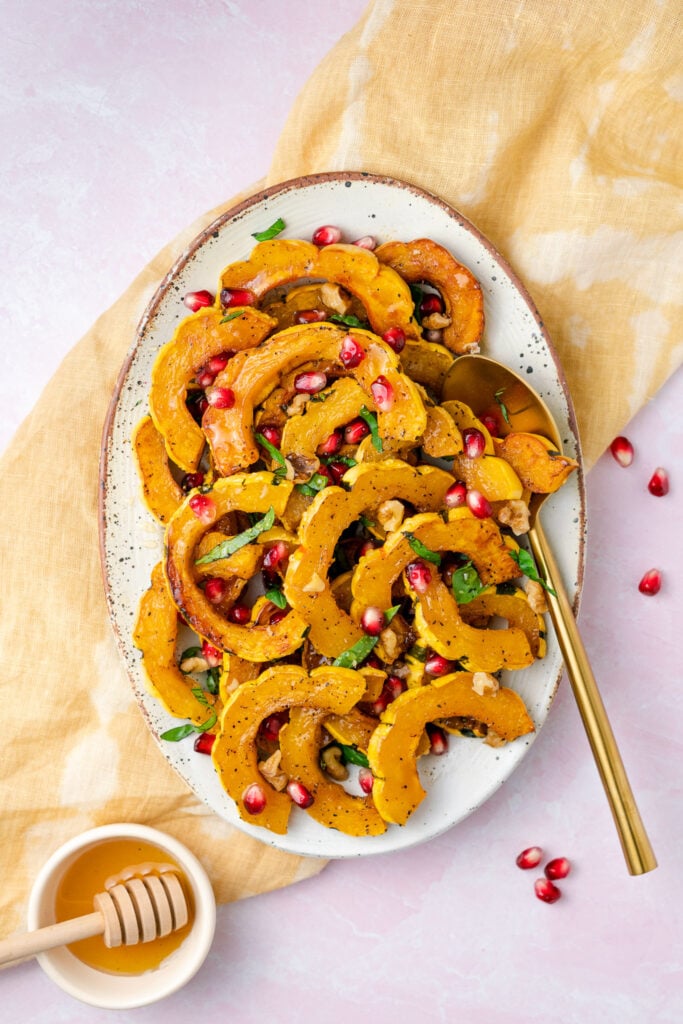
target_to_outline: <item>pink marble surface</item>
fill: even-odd
[[[218,1022],[326,1022],[478,1019],[488,1024],[656,1024],[683,1020],[681,741],[683,706],[678,638],[683,572],[680,520],[683,471],[683,373],[679,372],[626,429],[638,454],[626,471],[606,455],[588,476],[589,547],[580,625],[661,867],[645,877],[629,878],[568,684],[564,681],[547,725],[519,770],[481,810],[449,833],[421,848],[383,858],[332,863],[319,877],[292,888],[220,909],[215,946],[202,971],[183,991],[156,1007],[117,1013],[89,1008],[60,993],[32,962],[0,975],[1,1019],[9,1024],[63,1021]],[[0,202],[4,260],[0,362],[0,448],[4,447],[66,351],[155,251],[189,221],[262,175],[291,103],[314,65],[363,10],[363,0],[339,0],[314,7],[303,0],[197,0],[193,3],[77,0],[2,2]],[[515,853],[531,843],[571,858],[574,866],[559,904],[546,906],[532,895],[533,872],[523,873],[514,866]],[[655,465],[667,466],[673,484],[666,498],[649,496],[645,485]],[[665,572],[661,594],[649,599],[636,591],[641,574],[655,565]]]

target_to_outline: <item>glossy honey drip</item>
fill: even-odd
[[[131,839],[104,841],[87,849],[74,860],[62,876],[55,896],[55,920],[59,922],[93,912],[93,896],[105,890],[105,882],[129,866],[149,862],[171,864],[178,867],[178,874],[188,902],[189,922],[185,927],[162,938],[128,947],[107,948],[101,935],[74,943],[68,947],[75,957],[94,968],[112,973],[125,974],[139,974],[157,967],[180,946],[192,927],[194,912],[189,889],[178,863],[163,850],[149,843]]]

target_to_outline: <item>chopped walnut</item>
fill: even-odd
[[[286,788],[288,781],[288,776],[280,770],[281,756],[281,750],[278,749],[265,760],[258,763],[258,767],[259,771],[275,790],[282,791]]]
[[[323,768],[331,777],[337,781],[344,781],[349,778],[349,773],[342,759],[342,752],[340,747],[335,744],[325,748],[322,752],[320,758]]]
[[[321,578],[317,572],[313,572],[310,580],[302,587],[303,593],[322,593],[325,589],[325,583]]]
[[[197,672],[203,672],[209,670],[209,664],[204,658],[198,657],[187,657],[180,664],[180,670],[185,674]]]
[[[287,480],[292,479],[296,482],[306,482],[320,469],[320,461],[316,456],[310,457],[297,454],[291,454],[285,460],[287,468]],[[289,477],[289,466],[291,468],[293,475]]]
[[[522,499],[514,499],[509,501],[502,507],[498,513],[498,519],[500,523],[510,526],[514,534],[518,536],[527,533],[530,525],[529,516],[529,510],[527,505]]]
[[[452,319],[443,313],[435,312],[430,314],[422,319],[422,327],[428,330],[441,330],[451,325]]]
[[[350,307],[350,299],[347,294],[343,292],[339,285],[327,282],[320,286],[319,292],[323,303],[329,308],[333,310],[340,315],[344,315]]]
[[[387,661],[392,659],[398,654],[399,641],[394,631],[390,628],[385,628],[380,634],[380,641]]]
[[[541,584],[535,581],[530,580],[526,582],[525,590],[529,604],[532,610],[538,614],[543,614],[548,611],[548,607],[544,590]]]
[[[302,413],[306,404],[307,404],[311,397],[309,394],[301,393],[296,395],[286,408],[286,413],[289,418]]]
[[[497,693],[499,689],[499,682],[494,676],[486,672],[474,672],[472,683],[472,688],[479,696],[491,695]]]
[[[394,531],[399,528],[403,520],[405,513],[405,509],[403,505],[400,501],[393,499],[384,501],[378,508],[376,515],[379,523],[387,533]]]
[[[486,736],[483,742],[487,745],[496,748],[504,746],[507,741],[493,730],[489,728]]]

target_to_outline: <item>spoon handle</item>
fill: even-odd
[[[538,518],[527,536],[540,573],[556,593],[547,595],[549,609],[572,688],[613,815],[629,872],[633,875],[643,874],[654,869],[657,862],[636,804],[607,714],[580,635],[558,567]]]

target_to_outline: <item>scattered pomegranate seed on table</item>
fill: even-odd
[[[467,489],[466,484],[462,481],[457,481],[447,490],[444,500],[445,505],[450,508],[455,508],[460,507],[466,503]]]
[[[316,246],[323,247],[341,241],[342,233],[338,227],[330,225],[324,225],[317,229],[312,236],[312,241]]]
[[[656,569],[651,569],[644,574],[639,584],[638,588],[641,593],[649,596],[653,596],[657,594],[661,588],[662,580],[662,574],[660,570]]]
[[[295,390],[299,393],[304,394],[315,394],[324,389],[327,384],[327,375],[321,371],[308,371],[297,375],[294,381]]]
[[[218,604],[224,599],[227,592],[227,582],[221,578],[215,577],[211,577],[205,581],[204,593],[208,601],[213,604]]]
[[[394,352],[399,353],[404,349],[406,341],[405,333],[401,327],[390,327],[382,336],[382,340],[391,347]]]
[[[373,399],[378,410],[382,412],[388,412],[394,404],[394,388],[384,375],[379,375],[370,387]]]
[[[543,854],[542,848],[538,846],[533,846],[523,850],[516,858],[516,863],[519,868],[526,870],[537,867],[541,861]]]
[[[488,499],[477,490],[471,488],[466,495],[466,503],[470,510],[476,518],[484,519],[490,517],[493,511],[492,506]]]
[[[538,899],[550,904],[557,902],[561,898],[562,892],[552,881],[544,877],[536,880],[534,884],[535,893]]]
[[[631,465],[634,455],[634,450],[630,441],[625,436],[618,436],[610,443],[610,451],[616,461],[623,467],[627,467]]]
[[[296,780],[290,780],[287,785],[287,792],[294,803],[301,808],[305,809],[309,807],[313,804],[314,800],[313,796],[307,788],[301,783]]]
[[[546,878],[553,881],[566,878],[571,870],[571,865],[567,858],[563,857],[559,857],[553,859],[546,864],[544,871]]]
[[[204,754],[210,754],[216,738],[215,734],[205,732],[207,733],[202,733],[195,738],[193,746],[195,751]]]
[[[361,627],[366,634],[373,637],[379,636],[386,624],[386,618],[384,613],[379,607],[373,606],[369,606],[363,611],[360,622]]]
[[[229,388],[215,387],[208,391],[206,397],[209,404],[213,407],[219,409],[229,409],[233,407],[235,403],[235,396],[233,391]]]
[[[648,491],[655,496],[665,496],[669,491],[669,479],[667,471],[663,467],[658,467],[654,472],[648,483]]]
[[[341,344],[339,356],[341,361],[345,368],[349,369],[357,367],[365,358],[365,352],[361,346],[351,335],[347,335],[343,340]]]
[[[209,524],[215,520],[216,516],[216,506],[212,499],[203,494],[196,494],[191,497],[189,501],[189,506],[196,517],[204,523]]]
[[[483,456],[485,449],[486,442],[483,433],[477,428],[466,428],[462,435],[464,448],[466,456],[473,459]]]
[[[256,783],[252,783],[244,792],[242,797],[244,806],[248,813],[254,815],[262,813],[266,805],[266,796],[262,787]]]
[[[214,301],[214,296],[207,290],[196,291],[188,292],[184,297],[183,302],[192,312],[196,312],[200,309],[213,305]]]

